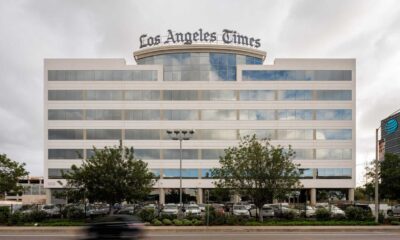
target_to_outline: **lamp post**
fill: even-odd
[[[377,127],[379,128],[376,128],[376,150],[375,169],[375,195],[374,203],[375,201],[375,222],[378,223],[379,219],[379,189],[378,191],[379,183],[379,142],[378,138],[379,130],[381,127]]]
[[[183,205],[182,200],[182,141],[185,140],[190,140],[193,136],[195,132],[194,130],[186,130],[178,129],[176,130],[167,130],[166,132],[172,140],[179,140],[180,144],[180,172],[179,176],[180,182],[179,203],[180,204],[179,211],[179,215],[182,216],[182,209]]]

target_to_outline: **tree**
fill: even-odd
[[[393,200],[400,200],[400,156],[395,154],[391,154],[387,153],[384,159],[380,164],[380,175],[381,183],[379,187],[380,191],[384,197]]]
[[[144,199],[150,192],[155,178],[154,174],[149,171],[146,163],[141,160],[135,158],[133,148],[125,148],[121,147],[107,147],[100,149],[93,148],[94,152],[94,156],[83,160],[82,166],[73,165],[70,171],[63,173],[63,178],[67,179],[67,189],[73,192],[78,192],[90,201],[107,202],[110,206],[110,214],[112,214],[112,206],[116,203],[120,203],[124,201],[131,202]]]
[[[23,187],[18,185],[18,180],[23,177],[28,175],[30,173],[25,170],[25,163],[20,163],[13,161],[12,160],[8,158],[6,154],[0,154],[0,196],[3,196],[3,194],[9,192],[13,192],[19,194],[21,194],[23,190]]]
[[[280,146],[273,146],[269,144],[268,140],[258,140],[254,135],[242,138],[238,146],[232,147],[225,149],[225,156],[219,158],[220,168],[212,169],[211,173],[214,178],[219,179],[215,181],[216,188],[226,188],[230,189],[238,194],[251,197],[260,213],[264,204],[271,202],[275,199],[283,199],[293,190],[300,187],[298,164],[295,164],[291,161],[295,154],[290,145],[287,150]],[[261,213],[258,220],[263,221]]]

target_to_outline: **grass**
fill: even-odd
[[[25,223],[24,226],[83,226],[87,224],[86,223],[84,220],[77,220],[59,219],[50,219],[42,222],[38,222],[37,225],[34,225],[37,223]]]
[[[361,221],[339,220],[318,221],[308,220],[273,220],[271,221],[266,221],[262,222],[250,221],[245,224],[247,226],[365,226],[380,225],[372,221]]]

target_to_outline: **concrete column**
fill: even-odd
[[[231,199],[232,202],[235,203],[239,203],[241,199],[241,198],[238,194],[234,194]]]
[[[313,207],[316,203],[316,190],[315,188],[311,188],[310,191],[310,203]]]
[[[278,203],[278,199],[274,198],[273,200],[273,204],[277,204]]]
[[[164,188],[160,188],[159,191],[159,204],[165,204],[165,192]]]
[[[348,200],[352,202],[354,202],[354,189],[352,188],[351,187],[348,191]]]
[[[46,204],[51,204],[51,198],[52,194],[51,196],[51,190],[49,189],[45,189],[46,197]]]
[[[203,202],[203,190],[202,188],[198,188],[197,191],[197,204],[202,204]]]

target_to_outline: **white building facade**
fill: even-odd
[[[218,159],[225,148],[237,144],[240,136],[255,134],[260,138],[270,138],[272,144],[291,145],[296,152],[295,162],[301,164],[303,189],[301,195],[313,203],[317,202],[321,191],[341,193],[340,199],[353,200],[356,175],[356,150],[355,59],[276,59],[272,65],[264,65],[265,52],[252,48],[228,45],[206,44],[162,46],[146,48],[133,53],[138,65],[127,65],[123,59],[46,59],[44,65],[44,93],[45,143],[44,176],[49,202],[53,201],[52,193],[63,186],[65,182],[61,177],[61,170],[68,170],[72,164],[81,164],[82,158],[90,157],[92,147],[117,146],[121,138],[125,146],[133,146],[137,157],[147,162],[150,169],[160,178],[154,187],[153,195],[161,203],[174,201],[168,198],[171,189],[179,189],[179,142],[171,140],[165,130],[182,129],[195,129],[195,134],[191,140],[183,142],[183,189],[200,203],[204,201],[204,189],[214,188],[213,181],[209,176],[209,170],[219,166]]]

